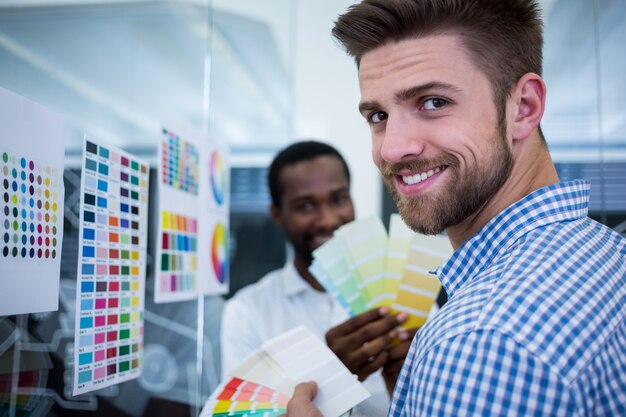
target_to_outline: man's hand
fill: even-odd
[[[323,417],[319,409],[311,402],[317,393],[317,386],[315,382],[305,382],[297,385],[293,395],[287,406],[287,414],[280,417]]]
[[[381,307],[358,315],[331,329],[326,334],[326,341],[328,346],[352,373],[357,375],[361,382],[381,367],[388,361],[389,356],[387,348],[390,340],[402,333],[395,329],[408,319],[405,313],[390,316],[388,307]]]
[[[391,397],[398,377],[407,355],[413,339],[418,329],[414,328],[399,334],[398,337],[400,343],[388,349],[388,357],[386,363],[384,364],[382,373],[386,383],[387,389]]]

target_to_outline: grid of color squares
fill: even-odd
[[[147,237],[148,166],[120,150],[85,140],[83,158],[81,216],[79,258],[76,332],[74,370],[74,395],[94,390],[137,377],[142,363],[145,268]]]
[[[419,327],[425,323],[442,286],[433,271],[439,266],[444,264],[452,254],[452,249],[448,239],[442,236],[425,236],[414,233],[404,224],[398,215],[394,213],[390,220],[390,231],[388,235],[380,219],[376,217],[355,221],[340,227],[331,239],[314,251],[314,259],[309,270],[335,299],[352,315],[358,315],[371,308],[388,305],[394,311],[407,313],[410,317],[402,326],[406,328]]]
[[[17,155],[8,151],[0,151],[1,157],[1,166],[0,173],[2,185],[2,194],[0,220],[2,225],[1,230],[1,252],[3,258],[34,259],[56,259],[60,254],[60,240],[61,232],[58,228],[62,215],[59,208],[59,184],[61,179],[59,170],[24,156]]]
[[[164,293],[170,293],[196,291],[197,256],[198,249],[197,222],[196,218],[165,211],[161,211],[161,227],[162,233],[161,240],[160,291]]]
[[[234,377],[224,384],[217,388],[206,404],[202,416],[224,417],[229,416],[241,416],[276,417],[286,413],[286,405],[289,400],[289,396],[273,389],[259,384]]]
[[[199,164],[199,152],[196,146],[166,129],[162,129],[163,137],[163,142],[161,159],[162,169],[162,183],[170,186],[176,189],[197,195],[199,190],[199,177],[200,173]]]

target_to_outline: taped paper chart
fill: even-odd
[[[373,307],[387,305],[397,312],[402,311],[409,314],[409,320],[402,325],[406,328],[418,327],[424,324],[438,295],[441,285],[438,279],[433,273],[435,268],[445,263],[452,253],[452,248],[447,238],[442,236],[425,236],[414,233],[404,224],[398,215],[392,215],[390,222],[390,233],[389,238],[379,218],[369,218],[352,222],[339,228],[333,237],[313,252],[314,259],[309,270],[325,288],[342,305],[348,307],[350,316],[360,314]]]
[[[0,237],[0,275],[3,279],[0,294],[0,316],[57,310],[58,305],[61,246],[63,238],[64,190],[63,181],[64,139],[64,122],[60,116],[33,102],[0,88]]]
[[[222,294],[228,292],[228,234],[229,192],[227,150],[189,126],[179,125],[176,129],[164,128],[161,133],[159,175],[159,215],[155,286],[155,303],[194,299],[203,294]]]
[[[158,186],[159,216],[155,279],[155,302],[179,301],[196,298],[199,292],[198,281],[198,253],[199,249],[198,240],[199,217],[202,213],[199,207],[199,198],[201,178],[200,160],[201,156],[201,136],[195,132],[183,135],[164,128],[162,132],[159,150],[161,160],[158,168],[160,181]]]
[[[139,376],[143,358],[143,326],[147,237],[148,192],[149,169],[146,163],[123,151],[87,137],[84,141],[81,192],[79,256],[77,284],[74,371],[74,396],[122,382]]]
[[[303,326],[299,326],[263,344],[260,350],[249,356],[239,368],[234,371],[232,377],[215,391],[206,403],[201,414],[202,417],[235,415],[262,416],[277,416],[285,412],[287,402],[298,382],[314,380],[318,386],[318,393],[314,402],[325,417],[338,417],[365,399],[370,395],[324,343]]]
[[[208,167],[206,178],[210,189],[202,194],[207,196],[206,200],[208,203],[206,220],[206,226],[203,233],[210,238],[209,246],[203,246],[201,253],[209,255],[201,258],[202,267],[208,271],[207,278],[202,284],[202,291],[206,294],[223,294],[227,292],[229,287],[228,254],[229,194],[229,173],[227,161],[228,153],[225,147],[216,142],[209,142],[208,150],[205,167]]]

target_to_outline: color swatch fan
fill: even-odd
[[[315,380],[319,390],[314,402],[325,417],[338,417],[370,396],[358,381],[324,343],[304,326],[299,326],[263,344],[261,348],[249,356],[232,374],[229,380],[219,386],[206,402],[200,417],[217,416],[251,416],[275,417],[285,413],[287,404],[298,382]]]
[[[409,320],[402,326],[406,328],[419,327],[425,323],[441,288],[439,280],[432,272],[436,267],[445,263],[452,253],[452,249],[447,238],[440,236],[427,236],[416,234],[407,227],[398,214],[393,214],[390,219],[390,229],[388,235],[379,217],[372,217],[352,222],[341,227],[336,231],[333,237],[313,253],[314,259],[309,270],[324,287],[352,315],[358,315],[374,307],[389,306],[395,312],[405,312],[409,314]]]

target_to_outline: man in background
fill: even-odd
[[[350,193],[350,175],[346,162],[335,148],[319,142],[307,141],[293,144],[282,150],[271,163],[268,174],[268,182],[272,200],[271,217],[284,234],[293,248],[293,256],[283,268],[269,273],[257,282],[240,290],[225,306],[222,323],[222,366],[224,379],[244,359],[264,342],[302,323],[321,338],[354,375],[358,376],[372,396],[353,410],[352,416],[380,416],[388,409],[390,394],[414,333],[395,330],[406,318],[405,314],[391,315],[387,308],[375,309],[349,319],[345,311],[333,297],[326,293],[320,284],[308,270],[312,261],[312,252],[333,236],[333,232],[341,226],[354,220],[354,209]],[[399,337],[403,342],[391,348],[388,343],[395,337]]]
[[[449,297],[448,302],[416,335],[394,391],[389,416],[626,416],[626,240],[618,234],[588,217],[589,184],[582,180],[560,183],[539,124],[545,108],[546,87],[542,77],[542,22],[538,4],[531,0],[365,0],[340,17],[332,32],[357,62],[361,94],[359,109],[371,128],[373,157],[406,223],[418,232],[433,234],[445,230],[456,251],[437,273]],[[299,385],[288,410],[292,417],[320,416],[310,400],[316,389],[314,384]]]

